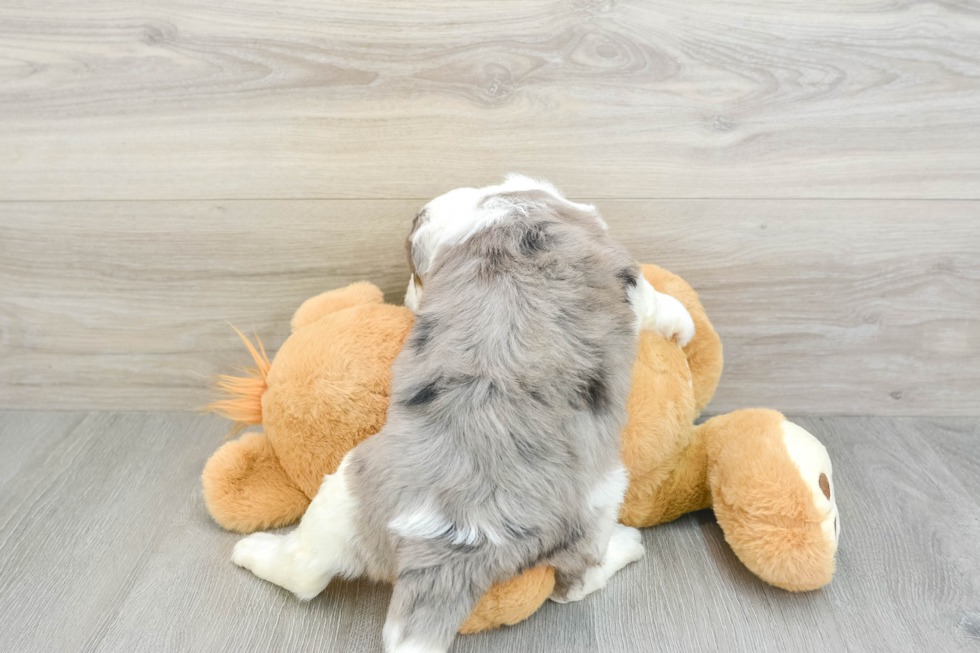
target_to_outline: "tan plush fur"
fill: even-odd
[[[713,506],[729,544],[747,567],[767,582],[794,591],[819,588],[832,579],[835,549],[819,529],[820,515],[810,492],[782,442],[782,416],[775,411],[751,410],[720,416],[696,427],[694,422],[713,395],[722,371],[722,347],[694,291],[678,276],[646,264],[642,273],[658,291],[674,296],[687,307],[696,324],[696,336],[683,350],[655,333],[643,331],[628,405],[629,421],[623,432],[623,459],[631,479],[621,514],[622,523],[639,528],[669,521],[691,511]],[[308,299],[294,315],[291,334],[270,365],[252,348],[257,367],[246,380],[222,379],[230,398],[211,407],[239,424],[262,424],[264,433],[249,433],[221,447],[208,462],[203,475],[204,495],[211,514],[223,527],[240,532],[272,528],[298,521],[326,474],[334,472],[347,451],[382,428],[389,400],[391,366],[413,324],[413,314],[406,308],[383,304],[380,290],[365,282]],[[540,567],[491,588],[460,630],[470,632],[518,622],[533,613],[553,590],[553,570]]]
[[[311,499],[296,486],[281,465],[272,444],[264,433],[247,433],[237,440],[228,443],[217,451],[208,462],[203,478],[204,494],[210,511],[224,528],[243,533],[284,526],[299,520]]]
[[[485,595],[460,629],[461,633],[473,633],[503,625],[513,625],[531,615],[550,595],[554,587],[554,576],[553,569],[549,567],[539,566],[509,580],[495,585]]]
[[[775,410],[748,409],[713,418],[697,428],[707,444],[708,478],[715,515],[734,551],[747,567],[769,583],[793,591],[816,589],[828,583],[834,572],[834,547],[828,543],[819,527],[820,518],[810,492],[792,461],[787,457],[780,430],[784,417]]]

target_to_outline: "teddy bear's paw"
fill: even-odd
[[[782,421],[782,425],[784,443],[791,459],[800,471],[801,477],[811,492],[814,504],[822,517],[820,524],[826,538],[835,551],[838,545],[840,536],[840,520],[836,502],[837,494],[833,481],[831,461],[825,447],[811,434],[800,426],[788,421]]]

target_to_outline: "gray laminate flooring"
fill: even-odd
[[[365,582],[337,582],[308,604],[230,564],[228,556],[238,536],[223,531],[209,519],[201,495],[198,475],[209,454],[218,446],[226,424],[215,418],[173,413],[0,412],[0,651],[380,651],[382,625],[390,588]],[[457,639],[454,651],[980,651],[980,419],[828,417],[798,419],[826,443],[833,457],[843,529],[836,579],[822,591],[795,595],[764,585],[745,569],[729,550],[709,510],[645,531],[646,558],[615,577],[606,589],[575,605],[546,604],[535,616],[517,626]]]

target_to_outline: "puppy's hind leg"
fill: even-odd
[[[642,558],[645,552],[641,540],[641,534],[637,529],[616,523],[605,552],[599,564],[574,568],[570,575],[568,570],[556,565],[556,593],[551,596],[553,601],[563,603],[580,600],[603,587],[615,573],[630,563]],[[564,591],[559,591],[560,586]]]
[[[270,533],[256,533],[240,540],[235,546],[232,557],[233,562],[252,571],[255,575],[281,586],[297,595],[301,600],[310,600],[323,590],[334,575],[355,576],[361,571],[354,550],[355,527],[354,516],[355,502],[348,490],[345,474],[346,458],[335,473],[327,476],[296,529],[286,535],[277,535]]]
[[[591,504],[595,511],[590,531],[573,546],[557,554],[552,561],[556,571],[556,584],[552,600],[562,603],[580,600],[589,594],[605,586],[606,582],[618,571],[630,563],[640,559],[645,554],[639,530],[618,523],[617,519],[628,480],[624,469],[620,468],[610,472],[593,490]]]
[[[474,569],[479,563],[472,559],[464,561],[457,555],[448,558],[437,554],[442,559],[434,564],[424,556],[417,556],[425,565],[402,570],[396,581],[383,633],[386,653],[445,653],[449,648],[457,632],[480,598],[489,588],[491,583],[485,574]]]

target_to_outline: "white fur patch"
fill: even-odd
[[[552,597],[553,601],[564,603],[581,600],[593,592],[602,588],[614,574],[627,565],[643,557],[645,553],[640,532],[636,529],[616,523],[614,527],[607,548],[600,565],[590,568],[585,572],[581,586],[570,590],[563,600]]]
[[[444,653],[447,649],[437,648],[429,644],[422,643],[416,640],[406,640],[391,646],[390,648],[386,647],[386,653]]]
[[[642,544],[642,535],[638,529],[616,523],[609,544],[602,561],[601,566],[609,576],[631,563],[643,557],[645,550]]]
[[[548,181],[535,179],[516,173],[511,173],[506,176],[503,184],[495,187],[488,187],[489,193],[512,192],[539,190],[546,192],[580,210],[596,214],[597,221],[604,230],[608,230],[608,226],[599,216],[594,205],[577,203],[569,200],[552,184]]]
[[[514,210],[527,212],[527,206],[515,199],[491,197],[499,194],[535,190],[543,191],[568,204],[582,210],[594,213],[598,222],[605,229],[609,228],[596,212],[594,206],[570,202],[550,183],[515,174],[509,174],[503,184],[481,188],[457,188],[430,201],[424,208],[427,217],[411,236],[412,252],[421,254],[422,260],[416,262],[417,271],[424,275],[441,249],[464,241],[509,215]]]
[[[593,489],[590,495],[590,505],[594,508],[601,508],[613,505],[618,506],[622,503],[628,484],[628,475],[626,469],[621,466],[607,473],[603,478]]]
[[[418,286],[416,282],[416,278],[414,274],[411,274],[404,301],[404,305],[414,313],[418,312],[419,303],[421,299],[422,290]]]
[[[436,648],[431,645],[422,643],[417,640],[402,640],[403,626],[402,622],[395,622],[388,620],[383,627],[383,642],[386,653],[444,653],[445,649]]]
[[[410,513],[402,513],[391,520],[387,526],[390,530],[402,537],[412,539],[432,539],[446,534],[451,529],[451,524],[436,510],[428,505]]]
[[[480,543],[485,539],[496,545],[503,545],[503,540],[493,529],[466,524],[454,523],[445,518],[439,511],[431,506],[425,506],[413,512],[400,514],[389,522],[388,527],[391,531],[402,537],[409,539],[433,539],[447,536],[454,532],[453,536],[449,541],[455,544],[464,545],[475,545]]]
[[[403,624],[399,621],[394,621],[389,618],[383,626],[382,635],[384,647],[386,653],[392,653],[402,638]]]
[[[440,249],[462,242],[474,234],[490,226],[504,216],[505,212],[482,209],[478,206],[485,196],[481,189],[467,188],[457,188],[430,201],[424,208],[426,219],[420,224],[411,237],[413,253],[418,252],[424,256],[424,261],[415,261],[418,272],[424,275],[431,266]]]
[[[684,305],[672,296],[658,292],[641,274],[636,285],[629,292],[630,303],[637,317],[637,333],[641,330],[653,330],[682,347],[686,346],[695,335],[695,327],[692,317]]]
[[[232,557],[233,562],[252,571],[255,575],[290,590],[303,600],[312,599],[323,590],[334,575],[355,576],[364,571],[356,555],[356,531],[354,517],[357,508],[356,501],[348,489],[345,474],[348,457],[345,457],[335,474],[327,476],[296,529],[286,535],[256,533],[242,539],[236,544]]]
[[[816,507],[825,514],[820,527],[835,550],[839,542],[840,532],[840,523],[836,501],[836,493],[832,479],[832,466],[830,458],[824,446],[811,434],[800,426],[788,421],[783,421],[781,425],[783,433],[783,442],[791,459],[800,471],[802,479],[809,486]],[[819,484],[821,474],[826,475],[831,496],[829,500],[824,494]]]

